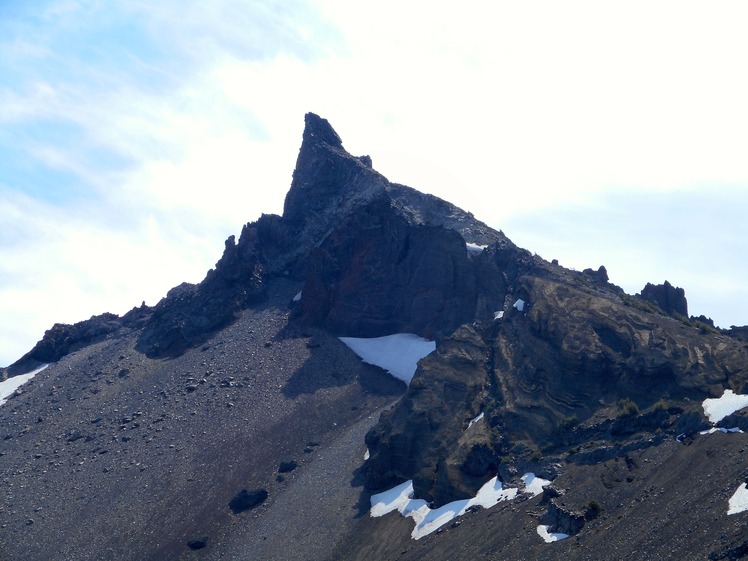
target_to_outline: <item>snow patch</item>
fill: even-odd
[[[364,461],[368,460],[370,457],[370,452],[368,448],[367,448],[364,455]]]
[[[712,434],[717,432],[728,433],[740,433],[744,432],[738,427],[728,428],[717,427],[713,427],[713,428],[699,432],[700,435],[705,435]]]
[[[736,491],[729,500],[728,505],[728,510],[727,514],[729,515],[741,513],[748,510],[748,486],[744,482]]]
[[[518,493],[518,489],[514,488],[503,489],[502,484],[496,476],[482,486],[474,498],[454,501],[436,509],[431,509],[423,499],[414,499],[412,481],[405,482],[387,491],[372,496],[370,516],[379,517],[397,510],[404,517],[409,517],[414,520],[415,526],[411,534],[412,538],[417,540],[433,532],[468,511],[471,507],[478,506],[485,508],[491,508],[500,502],[514,499]]]
[[[2,406],[17,389],[31,379],[37,374],[49,366],[49,364],[46,364],[28,373],[11,377],[4,381],[0,382],[0,406]]]
[[[485,245],[480,245],[472,243],[466,243],[467,249],[470,252],[479,253],[483,251],[487,246]]]
[[[524,300],[520,299],[519,299],[514,303],[513,307],[517,309],[517,310],[521,312],[524,311],[525,304],[526,304]]]
[[[301,299],[302,295],[302,291],[300,291],[293,297],[292,301],[295,302],[299,302]]]
[[[474,424],[478,422],[482,419],[484,418],[484,412],[481,412],[481,413],[470,421],[468,427],[467,426],[468,429]]]
[[[716,423],[733,413],[748,406],[748,395],[743,395],[735,394],[731,389],[726,389],[720,398],[708,398],[704,400],[702,404],[705,414],[711,423]]]
[[[412,498],[413,492],[412,479],[388,490],[371,496],[371,504],[370,517],[380,517],[395,510],[402,511],[407,504]]]
[[[504,314],[504,313],[503,309],[502,311],[498,311],[494,312],[494,320],[498,320],[503,318]]]
[[[416,370],[418,361],[435,350],[436,343],[413,334],[403,333],[374,338],[364,338],[342,337],[338,338],[365,362],[385,369],[393,376],[409,384]]]
[[[562,533],[553,533],[549,532],[550,526],[546,525],[539,525],[537,528],[537,532],[543,540],[547,543],[551,543],[568,538],[569,535]]]
[[[528,472],[521,478],[525,486],[524,493],[529,494],[533,497],[537,496],[543,493],[543,488],[551,483],[551,481],[535,476],[533,472]]]

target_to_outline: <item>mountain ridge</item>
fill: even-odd
[[[699,435],[713,425],[704,416],[702,400],[746,391],[748,356],[741,328],[718,330],[705,318],[688,318],[685,292],[667,282],[630,296],[609,281],[605,268],[572,271],[534,255],[451,203],[390,181],[374,170],[369,156],[352,156],[327,120],[307,113],[302,143],[282,216],[263,215],[226,240],[223,255],[200,283],[175,286],[156,306],[135,308],[121,317],[106,313],[70,326],[56,324],[32,350],[2,373],[19,375],[50,361],[52,365],[18,390],[0,410],[5,447],[0,457],[0,476],[4,482],[0,554],[35,559],[179,559],[228,559],[257,556],[266,559],[410,559],[427,552],[435,559],[460,558],[459,549],[484,557],[499,549],[504,557],[587,559],[604,550],[607,558],[735,558],[748,536],[741,516],[712,540],[675,535],[649,506],[631,507],[654,484],[668,509],[692,520],[702,520],[675,504],[689,500],[687,489],[672,482],[672,498],[658,480],[658,469],[693,477],[724,500],[724,510],[713,500],[703,523],[714,529],[726,526],[726,490],[746,480],[740,460],[746,437],[740,434]],[[469,513],[462,522],[411,544],[407,522],[394,516],[373,520],[366,515],[369,495],[411,479],[416,497],[436,507],[471,497],[494,476],[508,486],[522,486],[520,476],[530,471],[554,482],[541,496]],[[408,386],[361,362],[336,337],[374,337],[408,332],[436,341],[436,350],[421,360]],[[601,541],[602,525],[644,531],[649,557],[638,556],[635,539]],[[573,535],[566,543],[545,545],[534,530],[538,524]],[[232,512],[228,504],[239,495],[264,497],[247,512]],[[517,535],[489,538],[484,532],[499,519]],[[739,410],[715,426],[748,428],[748,420]],[[311,500],[326,505],[328,518],[304,515]],[[726,458],[718,477],[704,461],[703,455]],[[700,467],[703,473],[667,467],[672,458]],[[81,518],[95,530],[88,541],[74,521]],[[272,528],[272,521],[292,520],[282,533]],[[635,517],[650,520],[651,533],[642,530]]]

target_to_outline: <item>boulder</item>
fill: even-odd
[[[253,509],[263,503],[268,498],[268,492],[264,489],[260,488],[249,491],[245,488],[232,498],[228,505],[234,514],[238,514],[245,511]]]
[[[192,550],[197,550],[205,548],[207,545],[208,537],[201,537],[194,540],[188,541],[187,546]]]

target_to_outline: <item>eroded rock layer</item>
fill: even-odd
[[[668,284],[647,286],[640,295],[628,295],[610,282],[604,266],[573,272],[516,246],[504,235],[446,201],[391,182],[375,171],[369,156],[352,156],[327,121],[309,113],[283,216],[263,215],[226,241],[223,255],[201,283],[176,286],[155,307],[142,306],[121,317],[107,313],[73,325],[55,325],[26,356],[0,373],[4,377],[25,373],[48,361],[56,363],[14,394],[0,414],[5,432],[0,468],[4,483],[0,545],[13,554],[52,560],[56,552],[81,559],[204,556],[210,558],[320,559],[423,558],[407,548],[407,533],[390,521],[381,535],[363,518],[369,494],[412,479],[415,496],[437,506],[472,496],[494,475],[517,488],[523,472],[586,485],[576,498],[557,491],[536,509],[522,507],[523,516],[582,539],[601,509],[627,513],[622,528],[639,529],[627,510],[643,471],[652,488],[661,476],[655,468],[671,457],[709,471],[705,457],[721,447],[697,441],[698,432],[709,427],[700,403],[729,389],[744,394],[748,377],[747,328],[717,329],[707,317],[688,319],[685,292]],[[436,350],[421,360],[409,387],[358,361],[334,336],[371,337],[405,332],[436,340]],[[316,487],[338,486],[321,499],[345,521],[347,538],[283,493],[288,480],[305,481],[299,495],[315,501]],[[744,448],[731,442],[722,446],[732,463],[719,473],[721,497],[745,474],[738,462]],[[740,528],[720,545],[704,545],[700,553],[732,556],[742,541]],[[485,541],[493,547],[523,546],[518,558],[540,558],[528,541]],[[96,507],[95,538],[83,545],[84,528],[76,521]],[[366,432],[367,460],[352,460],[347,454]],[[719,426],[748,428],[748,419],[737,411]],[[296,521],[289,540],[267,520]],[[424,547],[431,552],[460,552],[467,545],[449,537],[448,548]],[[506,512],[495,517],[519,532],[527,526]],[[251,515],[259,526],[232,526],[229,517]],[[681,553],[701,542],[687,538],[672,549]],[[78,543],[52,544],[55,535],[73,535]],[[353,473],[334,473],[340,462],[362,468]],[[62,490],[66,500],[49,503],[49,489]],[[356,509],[347,494],[365,484]],[[139,504],[129,507],[121,490],[131,489]],[[488,517],[471,510],[470,516],[489,529]],[[132,527],[157,546],[134,540]],[[185,520],[181,510],[185,505],[200,516]],[[616,541],[617,551],[631,553],[636,549]],[[401,546],[390,552],[382,534]],[[284,503],[289,512],[265,515]],[[476,556],[494,551],[473,544]],[[605,547],[599,536],[585,543]],[[678,465],[679,482],[688,466]],[[241,542],[241,556],[230,548]]]

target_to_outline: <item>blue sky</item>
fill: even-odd
[[[75,322],[105,311],[123,313],[143,301],[154,305],[174,284],[199,281],[220,256],[224,239],[264,212],[281,212],[301,138],[304,112],[313,111],[329,119],[352,154],[371,154],[375,167],[390,179],[453,201],[533,252],[575,268],[607,266],[612,281],[634,293],[650,280],[685,287],[691,313],[712,316],[721,326],[748,324],[747,266],[743,257],[748,209],[748,78],[743,70],[748,43],[743,27],[748,11],[743,2],[532,2],[356,2],[337,0],[251,1],[50,0],[35,2],[8,0],[0,3],[0,365],[17,360],[54,322]]]

